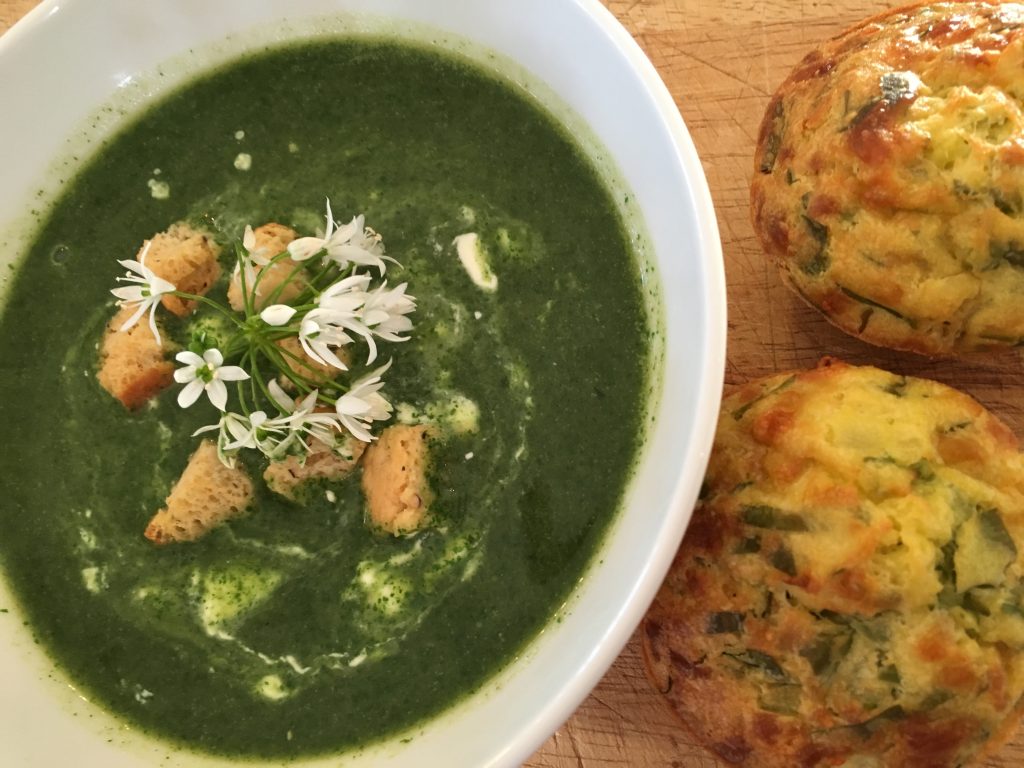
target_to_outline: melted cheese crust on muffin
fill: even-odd
[[[753,768],[908,766],[931,768],[958,766],[1000,740],[1013,726],[1024,687],[1024,458],[1010,430],[970,397],[943,385],[825,359],[815,371],[779,375],[745,386],[725,399],[701,500],[676,560],[645,621],[644,650],[651,679],[699,740],[726,759]]]
[[[1024,13],[1021,4],[969,2],[934,4],[889,12],[852,28],[805,57],[772,98],[760,130],[751,195],[753,224],[765,249],[779,262],[790,285],[841,329],[876,344],[933,355],[1024,344]]]

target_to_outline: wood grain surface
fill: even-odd
[[[1009,424],[1019,436],[1024,436],[1024,378],[1020,353],[937,361],[873,348],[834,329],[784,287],[775,268],[764,258],[748,219],[748,190],[756,131],[768,97],[792,67],[811,47],[856,21],[895,4],[870,0],[606,0],[606,5],[630,31],[653,62],[676,101],[700,153],[716,207],[725,256],[729,301],[729,345],[726,386],[787,369],[812,366],[825,352],[858,364],[873,364],[896,372],[937,379],[970,393]],[[623,765],[674,768],[726,768],[724,764],[696,746],[646,682],[635,634],[610,671],[567,723],[525,764],[531,768],[615,768]],[[1024,732],[1021,728],[1012,742],[982,764],[987,768],[1013,768],[1024,765]],[[0,0],[0,33],[35,5],[36,0]]]

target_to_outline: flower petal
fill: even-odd
[[[122,301],[134,303],[141,301],[145,298],[142,294],[142,287],[137,285],[115,288],[110,291],[113,295]]]
[[[142,276],[147,269],[141,262],[131,259],[126,259],[124,260],[118,260],[118,264],[128,270],[136,273]],[[148,248],[148,240],[147,242],[147,250]]]
[[[326,198],[326,219],[325,240],[330,239],[335,227],[335,222],[332,211],[329,198]]]
[[[368,333],[363,335],[369,348],[369,352],[366,364],[368,365],[374,362],[377,356],[377,347],[372,335]]]
[[[205,388],[210,401],[218,410],[223,411],[226,409],[227,397],[227,389],[225,384],[220,380],[215,378],[206,384]]]
[[[187,408],[196,402],[203,390],[203,383],[195,378],[187,384],[179,393],[177,399],[178,405],[183,408]]]
[[[233,437],[236,442],[241,443],[245,441],[249,435],[249,430],[248,421],[242,416],[228,412],[223,418],[226,431]]]
[[[185,367],[176,369],[173,374],[173,377],[176,382],[180,384],[185,384],[197,379],[195,367],[189,366]]]
[[[252,226],[247,224],[243,234],[242,243],[245,250],[252,254],[256,246],[256,241],[254,232]]]
[[[305,412],[308,414],[312,414],[317,402],[318,396],[318,390],[314,389],[302,400],[296,408],[296,412]],[[330,414],[324,414],[328,416]]]
[[[300,338],[300,344],[307,355],[314,360],[322,364],[328,364],[323,360],[321,359],[315,348],[314,350],[313,343],[303,334]]]
[[[319,354],[318,357],[323,363],[329,365],[342,371],[347,371],[348,367],[332,350],[325,345],[321,345],[318,349]]]
[[[149,314],[149,326],[154,337],[158,347],[162,346],[162,342],[155,318],[155,312],[158,304],[154,302],[151,306]]]
[[[212,369],[218,369],[223,363],[224,359],[222,354],[217,348],[213,347],[205,351],[202,356],[203,362]]]
[[[356,425],[349,430],[354,437],[362,442],[370,443],[376,439],[368,430],[360,425]]]
[[[205,363],[204,359],[194,352],[188,350],[184,350],[175,355],[175,360],[176,360],[189,366],[198,367],[202,367]]]
[[[154,275],[150,280],[150,294],[154,297],[173,292],[177,290],[174,284],[164,279]]]
[[[293,401],[284,391],[277,382],[276,379],[271,379],[268,384],[268,389],[272,398],[282,411],[288,413],[292,413],[295,407]]]
[[[215,380],[230,381],[238,381],[247,380],[251,377],[244,369],[238,366],[221,366],[215,370]]]
[[[336,404],[336,409],[339,415],[357,416],[365,413],[370,410],[369,404],[357,397],[347,394],[339,399]]]
[[[290,256],[293,261],[306,261],[324,248],[324,240],[319,238],[311,237],[303,237],[295,240],[288,244],[287,249]]]
[[[129,318],[120,326],[119,331],[125,331],[134,326],[145,312],[147,308],[146,304],[142,303],[138,308],[133,315]]]
[[[339,228],[334,233],[331,239],[332,244],[338,245],[347,243],[354,237],[362,232],[364,227],[364,216],[360,215],[353,217],[351,221]]]

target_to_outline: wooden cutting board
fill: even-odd
[[[901,373],[936,379],[969,392],[1024,437],[1024,363],[1020,355],[979,356],[966,361],[934,361],[872,348],[837,331],[792,295],[763,255],[748,220],[748,189],[756,131],[767,99],[795,63],[817,43],[862,18],[895,5],[877,0],[605,0],[608,7],[635,37],[656,66],[678,104],[702,158],[717,211],[727,271],[729,303],[729,350],[726,375],[727,387],[785,369],[811,366],[826,352],[856,364],[872,364]],[[636,634],[607,675],[567,723],[525,764],[531,768],[616,768],[620,766],[649,766],[653,768],[726,768],[694,743],[646,682]],[[1024,765],[1024,727],[1013,742],[982,764],[987,768],[1014,768]],[[34,6],[37,0],[0,0],[0,33]]]

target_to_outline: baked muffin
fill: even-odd
[[[1003,739],[1014,726],[1024,688],[1024,460],[1013,434],[974,400],[944,385],[825,359],[816,370],[778,375],[746,386],[725,399],[701,500],[674,564],[644,623],[644,651],[650,678],[698,739],[728,761],[752,768],[809,768],[813,766],[948,768],[960,766]]]
[[[1024,344],[1024,36],[1024,5],[992,2],[953,2],[898,9],[861,23],[808,54],[771,98],[759,135],[751,194],[753,224],[766,251],[779,262],[790,286],[840,328],[871,343],[933,355]]]

